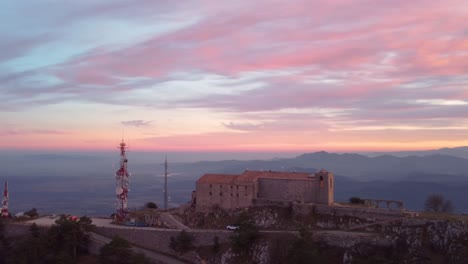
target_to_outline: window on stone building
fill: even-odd
[[[333,188],[333,179],[330,179],[330,189]]]
[[[212,192],[209,192],[210,197],[212,194]]]
[[[223,194],[224,193],[220,192],[220,196],[223,196]]]
[[[320,179],[319,184],[320,188],[324,188],[324,180],[323,176],[320,176]]]

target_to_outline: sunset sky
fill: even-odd
[[[114,150],[123,136],[133,149],[163,151],[346,151],[430,149],[468,145],[468,2],[464,0],[429,1],[425,0],[337,0],[293,1],[257,0],[253,1],[93,0],[75,1],[39,0],[35,1],[1,1],[0,6],[0,149]]]

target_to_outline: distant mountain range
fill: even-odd
[[[426,180],[419,175],[430,175],[431,182],[438,174],[441,178],[440,180],[456,177],[461,180],[468,179],[468,159],[452,156],[437,154],[433,154],[425,156],[419,156],[397,157],[389,155],[385,155],[374,157],[370,157],[358,154],[340,154],[323,152],[318,152],[305,154],[292,158],[268,160],[239,161],[235,160],[210,162],[198,162],[189,165],[198,170],[203,169],[207,172],[226,173],[239,173],[246,169],[255,170],[275,170],[277,171],[290,170],[294,168],[308,168],[325,169],[340,175],[345,175],[352,178],[360,180],[376,180],[397,181],[412,178],[410,179]]]
[[[346,201],[353,196],[358,196],[362,198],[369,198],[399,200],[403,201],[408,209],[422,210],[426,197],[436,192],[453,201],[456,212],[468,212],[468,203],[466,199],[468,191],[468,159],[458,157],[427,152],[428,155],[399,157],[384,155],[373,157],[357,154],[342,154],[323,152],[316,152],[301,155],[294,158],[267,160],[259,160],[245,161],[231,160],[211,162],[207,161],[181,165],[185,171],[198,172],[200,176],[204,173],[219,173],[236,174],[246,170],[265,170],[284,171],[313,172],[319,169],[327,169],[335,174],[335,201]]]
[[[267,160],[239,160],[205,161],[190,163],[170,163],[169,193],[172,207],[189,201],[197,179],[206,173],[218,173],[237,174],[247,170],[261,170],[311,172],[322,169],[327,169],[335,174],[335,197],[337,201],[346,201],[352,196],[358,196],[362,198],[374,198],[402,200],[409,209],[422,209],[426,197],[433,193],[439,193],[452,200],[457,212],[468,212],[467,194],[468,190],[468,159],[453,155],[441,154],[442,151],[461,154],[468,148],[460,148],[421,152],[399,152],[401,157],[390,155],[367,156],[362,154],[341,154],[324,152],[306,153],[293,158],[279,158]],[[0,179],[0,185],[5,178],[9,181],[11,206],[12,211],[27,210],[34,206],[42,212],[72,212],[96,215],[109,214],[114,210],[115,168],[111,165],[118,162],[118,155],[84,155],[80,154],[28,155],[10,155],[3,153],[0,157],[0,165],[3,169]],[[131,208],[138,207],[149,201],[154,201],[162,205],[163,189],[163,167],[159,158],[148,154],[141,160],[138,155],[129,152],[129,168],[131,172],[131,189],[129,204]],[[401,153],[412,153],[406,157]]]
[[[369,152],[361,153],[361,154],[373,157],[384,155],[390,155],[398,157],[413,156],[411,155],[420,156],[425,156],[438,154],[442,155],[446,155],[464,158],[468,158],[468,146],[461,146],[463,147],[447,148],[443,148],[434,150],[418,151],[410,151],[388,152]]]

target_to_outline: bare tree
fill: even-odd
[[[425,202],[425,210],[430,212],[434,212],[449,213],[453,212],[453,206],[451,200],[447,200],[440,194],[433,194],[429,196],[428,197]]]

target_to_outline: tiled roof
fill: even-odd
[[[246,171],[240,175],[226,174],[206,174],[201,177],[196,183],[216,183],[233,184],[239,182],[253,182],[259,178],[269,178],[282,179],[309,180],[313,179],[317,175],[313,173],[287,172],[261,171]],[[324,173],[329,173],[323,170],[318,173],[317,174]]]
[[[225,174],[206,174],[197,180],[197,183],[222,183],[229,184],[234,182],[237,177],[239,177],[239,175]]]
[[[265,178],[286,179],[294,179],[299,180],[310,179],[314,177],[314,174],[307,173],[291,172],[286,172],[264,171],[245,171],[244,173],[240,175],[237,179],[237,181],[254,181],[259,178]]]

